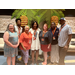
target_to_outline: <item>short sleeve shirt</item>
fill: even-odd
[[[72,34],[72,30],[70,26],[66,24],[62,29],[61,28],[61,26],[59,27],[59,33],[58,44],[60,47],[64,47],[66,44],[68,40],[68,35]],[[60,28],[62,30],[60,32]]]
[[[27,49],[25,50],[29,50],[31,48],[31,44],[29,43],[32,38],[32,35],[29,31],[29,34],[27,34],[24,32],[20,35],[20,39],[19,42],[23,44],[23,46]],[[20,44],[20,49],[23,50],[22,46]]]

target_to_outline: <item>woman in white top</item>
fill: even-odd
[[[32,42],[31,46],[32,56],[32,64],[34,64],[34,53],[36,50],[36,64],[38,64],[37,60],[38,58],[39,51],[40,47],[39,34],[40,30],[41,31],[38,27],[38,24],[35,20],[32,24],[32,28],[29,30],[32,34]]]

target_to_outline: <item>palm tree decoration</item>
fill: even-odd
[[[28,20],[28,23],[29,25],[31,20],[35,20],[39,23],[38,24],[45,19],[45,16],[42,16],[47,12],[45,11],[41,13],[41,11],[39,14],[37,13],[39,15],[35,15],[37,14],[35,13],[39,11],[39,9],[16,9],[13,13],[11,19],[15,17],[17,18],[21,18],[19,17],[23,15],[27,16]]]
[[[17,17],[15,18],[21,18],[19,17],[23,15],[27,16],[28,20],[28,24],[29,26],[32,20],[36,20],[38,23],[39,24],[44,21],[47,21],[49,27],[50,27],[51,19],[52,16],[58,16],[59,20],[61,17],[64,17],[63,11],[66,11],[63,9],[16,9],[13,13],[11,18]]]
[[[27,16],[28,20],[28,26],[30,23],[30,21],[34,19],[34,15],[33,11],[37,10],[35,8],[32,12],[32,9],[16,9],[13,13],[11,19],[16,18],[16,19],[21,17],[22,16]]]
[[[41,12],[42,10],[43,9],[38,9],[35,11],[31,10],[34,12],[34,18],[38,23],[39,25],[40,23],[41,22],[45,20],[45,16],[44,16],[46,12],[46,11]],[[40,10],[41,10],[41,11],[40,12]]]
[[[41,18],[42,21],[47,21],[48,24],[48,27],[50,27],[51,19],[52,16],[58,16],[59,20],[61,17],[64,17],[64,15],[62,11],[66,11],[64,9],[39,9],[35,14],[37,16],[37,15],[41,15],[43,13],[44,13],[43,16]],[[40,22],[42,22],[40,21]],[[41,14],[40,13],[41,13]]]

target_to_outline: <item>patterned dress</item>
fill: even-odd
[[[18,48],[13,48],[9,46],[5,43],[4,46],[4,56],[7,57],[13,57],[18,55]],[[17,32],[11,33],[13,32],[8,31],[9,35],[9,37],[8,41],[14,45],[16,45],[18,42],[18,36]]]

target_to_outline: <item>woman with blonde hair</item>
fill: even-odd
[[[41,64],[46,65],[47,65],[47,52],[51,51],[51,47],[52,35],[50,31],[48,31],[48,25],[45,23],[43,27],[43,31],[40,31],[39,35],[41,46],[41,50],[43,51],[44,57],[44,62]]]
[[[20,44],[21,42],[20,49],[21,49],[23,54],[23,59],[26,66],[28,62],[29,52],[30,47],[31,49],[31,44],[32,40],[31,42],[32,36],[32,35],[29,31],[29,26],[25,26],[25,30],[20,36]]]

